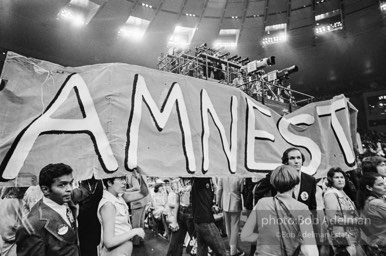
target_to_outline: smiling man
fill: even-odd
[[[65,164],[59,163],[57,164],[50,164],[46,166],[40,171],[39,178],[39,184],[44,195],[44,197],[33,207],[26,220],[23,221],[23,225],[18,229],[16,234],[17,254],[19,256],[79,256],[79,251],[76,232],[75,209],[71,207],[71,193],[73,189],[73,183],[72,168]]]

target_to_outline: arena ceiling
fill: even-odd
[[[62,8],[69,4],[71,0],[0,0],[0,49],[10,50],[24,55],[46,60],[67,66],[75,66],[113,62],[123,62],[152,68],[156,68],[157,58],[161,52],[166,52],[168,48],[168,41],[176,25],[197,28],[190,45],[190,49],[205,42],[210,46],[217,39],[220,29],[239,29],[240,32],[236,49],[229,50],[232,55],[237,54],[255,61],[269,56],[276,56],[276,64],[265,69],[266,71],[283,69],[297,64],[299,71],[290,75],[293,89],[319,97],[327,97],[341,93],[348,95],[359,91],[382,89],[386,88],[386,15],[381,13],[379,1],[371,0],[92,0],[101,6],[86,27],[75,28],[59,20],[58,14]],[[336,31],[318,36],[314,35],[315,15],[336,10],[342,10],[343,30]],[[119,27],[126,22],[130,15],[151,21],[144,36],[140,42],[132,42],[118,36]],[[287,22],[288,42],[265,46],[261,44],[265,26]]]

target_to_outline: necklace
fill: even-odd
[[[89,181],[87,181],[88,189],[89,187],[89,192],[93,195],[95,192],[98,186],[98,182],[95,183],[94,189],[92,189],[92,187]]]

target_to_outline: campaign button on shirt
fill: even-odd
[[[308,193],[304,191],[303,191],[300,196],[303,201],[306,201],[309,197]]]
[[[68,232],[69,228],[68,226],[63,224],[64,225],[60,225],[58,229],[58,234],[60,235],[64,235]]]

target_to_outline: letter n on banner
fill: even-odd
[[[204,174],[209,170],[209,138],[210,134],[209,123],[209,113],[213,120],[215,125],[219,131],[223,149],[226,155],[227,160],[228,164],[228,168],[231,173],[235,173],[237,166],[237,130],[238,116],[237,114],[238,102],[236,97],[232,95],[230,103],[231,107],[230,142],[229,144],[226,134],[225,129],[220,120],[211,101],[207,92],[203,89],[201,93],[202,125],[203,125],[202,141],[203,153],[203,165],[202,170]]]
[[[42,134],[81,133],[85,133],[89,135],[94,145],[95,150],[102,167],[106,172],[115,172],[118,168],[118,164],[114,156],[106,135],[101,124],[92,99],[87,86],[85,82],[79,74],[71,74],[65,81],[54,98],[44,112],[44,113],[35,119],[17,135],[11,147],[5,156],[0,166],[1,179],[12,179],[16,178],[22,167],[38,136]],[[57,119],[51,117],[61,106],[66,100],[73,88],[77,96],[83,119]]]

